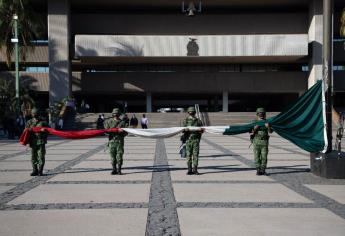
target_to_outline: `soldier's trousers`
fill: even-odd
[[[31,146],[31,160],[33,168],[37,168],[37,166],[44,166],[45,162],[45,155],[46,153],[45,144],[41,144],[39,145],[35,145]]]
[[[199,150],[200,139],[188,139],[186,142],[187,161],[187,165],[192,165],[192,167],[196,167],[198,166],[198,162]]]
[[[268,148],[268,144],[258,144],[254,143],[253,146],[254,155],[255,165],[257,169],[266,169],[267,163]]]
[[[110,140],[108,144],[109,149],[111,158],[111,162],[113,166],[117,164],[120,165],[124,164],[123,163],[124,144],[124,141],[120,140]]]

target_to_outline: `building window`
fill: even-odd
[[[25,70],[25,72],[34,73],[48,73],[49,71],[49,67],[26,67]]]
[[[309,70],[309,66],[305,65],[303,66],[302,67],[302,71],[304,72],[308,72]]]
[[[341,65],[333,65],[333,71],[344,71],[345,70],[345,66]]]

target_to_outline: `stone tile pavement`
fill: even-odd
[[[345,235],[345,180],[330,180],[317,177],[309,172],[309,154],[273,133],[271,138],[268,167],[269,176],[256,176],[253,166],[253,154],[249,147],[248,135],[224,136],[205,134],[201,142],[199,168],[200,176],[186,176],[186,162],[177,154],[180,142],[178,137],[160,140],[131,137],[126,138],[123,176],[110,176],[111,167],[109,155],[105,150],[106,137],[83,140],[74,140],[50,139],[47,148],[45,177],[29,177],[30,169],[29,150],[13,141],[0,140],[0,235],[157,235],[286,235]]]

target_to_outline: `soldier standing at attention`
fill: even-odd
[[[198,165],[199,147],[201,137],[204,130],[200,128],[200,130],[194,131],[188,129],[188,128],[184,128],[183,135],[186,141],[187,162],[188,170],[187,175],[191,175],[193,174],[198,175],[199,173],[197,169]],[[188,116],[183,122],[183,126],[185,127],[201,127],[202,126],[202,121],[195,116],[196,112],[194,107],[189,107],[187,111],[188,112]]]
[[[121,170],[123,162],[124,144],[124,138],[127,134],[126,132],[121,129],[120,129],[118,133],[109,133],[109,140],[108,145],[111,157],[111,160],[113,169],[111,173],[113,175],[119,174],[120,175],[122,174]],[[105,129],[116,128],[126,128],[127,126],[126,122],[120,119],[120,111],[118,108],[114,108],[112,112],[113,117],[105,122]]]
[[[266,122],[266,113],[264,108],[259,108],[256,110],[257,116],[257,120],[259,121],[261,120],[265,122],[265,126],[260,127],[259,125],[256,125],[253,129],[251,133],[251,138],[253,143],[253,147],[255,163],[257,172],[256,175],[267,175],[267,173],[265,172],[267,164],[268,147],[269,143],[269,133],[273,132],[271,127],[269,123]]]
[[[42,176],[43,174],[43,170],[45,162],[45,156],[46,152],[45,145],[47,142],[47,133],[44,128],[45,127],[47,127],[47,123],[44,121],[42,116],[38,116],[37,112],[38,113],[36,108],[33,108],[31,112],[32,116],[32,119],[28,120],[26,126],[26,128],[30,130],[31,132],[31,128],[36,127],[42,127],[42,128],[39,133],[30,132],[29,137],[29,145],[31,149],[31,159],[33,170],[33,172],[29,175],[34,176]]]

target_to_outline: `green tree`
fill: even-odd
[[[11,38],[13,38],[13,16],[18,15],[19,38],[20,52],[22,59],[25,59],[25,54],[28,50],[32,50],[35,48],[30,47],[31,41],[37,39],[42,32],[43,27],[43,23],[42,19],[30,6],[27,0],[0,0],[0,48],[5,47],[6,53],[6,63],[9,68],[11,64],[11,57],[13,53],[14,49],[14,45],[11,41]]]
[[[14,114],[15,112],[16,105],[15,92],[14,80],[10,79],[0,78],[0,121],[2,120],[5,114]],[[35,106],[35,104],[34,99],[30,96],[30,91],[27,86],[21,85],[20,88],[20,99],[22,103],[21,105],[21,109],[24,115],[27,115],[28,112],[31,112],[31,108]]]

